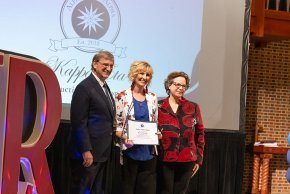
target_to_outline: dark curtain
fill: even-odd
[[[242,183],[244,159],[244,154],[245,148],[244,143],[245,139],[245,135],[239,132],[216,130],[206,130],[206,143],[204,157],[204,161],[198,173],[191,180],[187,194],[241,194],[242,190]],[[70,129],[70,124],[66,122],[62,122],[56,136],[51,144],[47,149],[47,157],[54,189],[56,194],[68,194],[69,183],[70,175],[69,154],[68,138]],[[119,186],[115,185],[114,192],[119,194]]]
[[[65,122],[61,122],[59,129],[53,141],[50,145],[46,150],[46,153],[52,181],[55,193],[56,194],[68,194],[69,192],[70,170],[70,166],[69,153],[70,155],[69,144],[70,124]]]
[[[244,166],[244,135],[239,133],[227,132],[219,132],[219,130],[215,130],[216,132],[206,131],[206,143],[204,155],[204,162],[196,176],[192,178],[187,194],[241,194],[242,190],[243,164]]]

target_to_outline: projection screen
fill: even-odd
[[[91,61],[94,54],[99,50],[105,49],[111,51],[115,57],[115,67],[107,82],[114,94],[129,87],[130,83],[127,76],[130,64],[136,60],[145,60],[153,66],[154,72],[152,83],[149,90],[157,94],[159,98],[167,97],[163,84],[165,78],[171,71],[185,71],[191,78],[190,87],[186,94],[187,98],[200,104],[205,128],[218,129],[239,130],[240,97],[242,56],[245,4],[244,0],[237,1],[227,0],[161,0],[157,1],[149,0],[130,1],[126,0],[96,0],[38,1],[34,0],[20,1],[0,1],[0,16],[1,20],[0,41],[0,49],[30,55],[39,59],[51,67],[57,75],[61,88],[63,106],[62,119],[69,120],[69,106],[72,94],[77,84],[91,73]]]

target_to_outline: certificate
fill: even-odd
[[[158,135],[156,135],[157,131],[157,123],[155,122],[144,122],[140,121],[128,120],[128,131],[127,129],[128,135],[128,139],[133,141],[134,144],[139,145],[157,145],[159,144]]]

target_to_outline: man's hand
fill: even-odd
[[[93,161],[93,157],[90,151],[87,151],[82,153],[83,159],[83,165],[86,167],[88,167],[92,165]]]

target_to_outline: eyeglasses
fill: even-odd
[[[179,83],[174,82],[172,83],[175,87],[179,88],[186,89],[184,90],[188,89],[188,85],[184,85]]]
[[[110,67],[108,68],[113,69],[114,65],[114,64],[103,63],[96,61],[94,61],[102,65],[103,67],[107,68]]]

